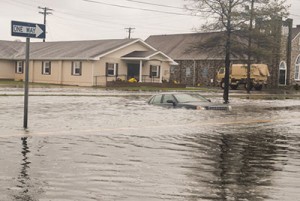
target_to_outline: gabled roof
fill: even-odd
[[[20,42],[6,41],[0,41],[0,59],[12,59],[14,57],[18,57],[19,55],[23,55],[24,57],[25,47],[25,43]]]
[[[160,51],[153,50],[149,51],[134,51],[121,57],[122,59],[129,60],[150,60],[155,56],[160,55],[166,59],[166,61],[170,62],[171,65],[179,65],[174,60],[162,52]]]
[[[220,48],[214,48],[213,53],[204,49],[195,51],[195,45],[200,44],[205,41],[215,36],[224,34],[220,32],[213,32],[211,33],[195,33],[185,34],[163,35],[153,35],[147,38],[145,42],[149,44],[158,50],[159,50],[168,55],[175,60],[202,60],[213,59],[224,60],[224,56]]]
[[[155,49],[140,39],[112,39],[110,40],[102,40],[80,41],[73,41],[51,42],[34,42],[30,43],[30,59],[33,60],[96,60],[101,57],[125,47],[137,42],[140,42],[151,50],[155,50]],[[26,44],[23,42],[4,41],[0,41],[0,59],[11,59],[16,60],[25,58],[25,48]]]

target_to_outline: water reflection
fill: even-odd
[[[21,138],[22,144],[22,148],[21,152],[22,156],[21,166],[20,173],[18,177],[18,184],[17,186],[20,190],[17,195],[14,195],[14,197],[16,201],[34,201],[37,200],[33,198],[30,194],[29,190],[33,188],[32,187],[30,184],[30,178],[29,171],[31,162],[30,162],[28,154],[30,153],[30,151],[27,140],[28,140],[28,137],[23,137]]]
[[[226,129],[222,131],[217,131],[217,135],[211,134],[207,135],[199,134],[195,135],[194,138],[187,138],[200,146],[193,150],[194,151],[193,158],[195,167],[191,166],[190,171],[187,175],[191,180],[194,180],[198,187],[194,184],[189,188],[193,190],[192,195],[198,195],[203,200],[253,200],[257,201],[270,199],[270,194],[269,190],[273,183],[273,176],[278,171],[282,171],[284,166],[287,162],[288,146],[286,137],[281,129],[280,134],[276,129],[270,128],[259,127],[251,129],[247,128],[240,130],[227,133]],[[205,188],[199,189],[200,186],[206,186]],[[204,149],[209,151],[203,153]],[[188,200],[195,200],[193,197]]]

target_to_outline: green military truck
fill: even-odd
[[[262,90],[263,86],[267,84],[267,80],[270,75],[269,73],[268,66],[265,64],[251,64],[250,77],[251,82],[250,83],[250,87],[248,88],[252,89],[253,87],[257,90]],[[234,90],[238,88],[239,85],[244,85],[245,89],[247,86],[247,64],[232,64],[230,68],[230,75],[229,82],[230,88]],[[220,87],[224,88],[225,67],[221,67],[218,71],[217,76],[217,81]]]

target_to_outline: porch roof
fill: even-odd
[[[157,55],[161,55],[164,59],[165,57],[164,61],[167,61],[171,63],[171,65],[178,65],[175,61],[165,54],[160,51],[151,50],[149,51],[134,51],[121,57],[122,59],[127,60],[151,60],[151,58]]]

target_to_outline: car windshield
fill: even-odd
[[[177,95],[173,95],[176,97],[177,101],[181,103],[188,102],[208,102],[208,100],[198,94],[175,94]]]

